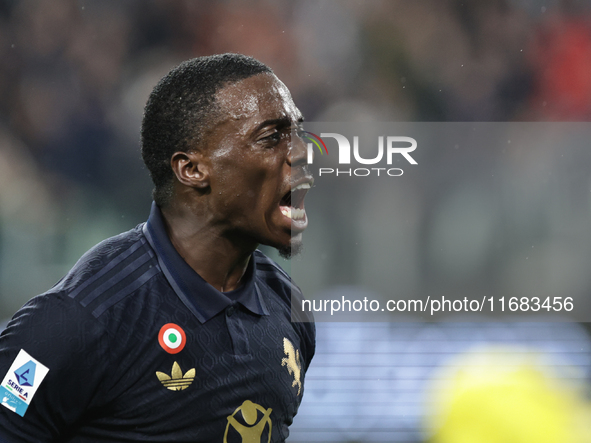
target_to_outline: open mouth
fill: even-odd
[[[280,202],[280,209],[282,214],[294,221],[302,221],[306,219],[306,213],[304,207],[304,199],[307,192],[311,187],[310,183],[302,183],[286,193]]]

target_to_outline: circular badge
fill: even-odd
[[[160,330],[158,338],[159,343],[163,349],[167,352],[171,354],[176,354],[180,352],[185,347],[186,341],[186,337],[185,333],[183,329],[177,325],[173,323],[168,323],[163,326]]]

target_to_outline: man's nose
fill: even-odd
[[[291,140],[287,161],[290,166],[294,167],[306,164],[307,160],[307,145],[297,132],[294,131],[291,136]]]

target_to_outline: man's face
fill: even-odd
[[[216,102],[221,111],[221,115],[207,136],[205,142],[210,171],[210,212],[215,223],[223,228],[226,234],[236,236],[237,240],[252,241],[272,246],[282,251],[299,249],[302,233],[308,222],[304,207],[304,197],[313,181],[306,162],[306,146],[298,136],[291,136],[301,123],[302,117],[285,85],[272,74],[260,74],[221,88],[216,95]]]

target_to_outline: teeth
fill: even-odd
[[[303,220],[305,217],[305,211],[304,209],[292,208],[292,218],[296,220]]]
[[[306,216],[305,209],[301,209],[291,206],[281,206],[280,208],[283,215],[293,220],[305,220]],[[311,185],[308,181],[299,185],[291,190],[292,193],[299,190],[307,190],[311,188]],[[303,195],[301,195],[301,199],[303,202]]]
[[[292,189],[292,192],[298,190],[305,189],[309,189],[311,188],[310,183],[303,183]]]
[[[294,220],[301,220],[305,219],[305,209],[301,209],[289,207],[282,207],[281,210],[282,214],[287,217]]]

